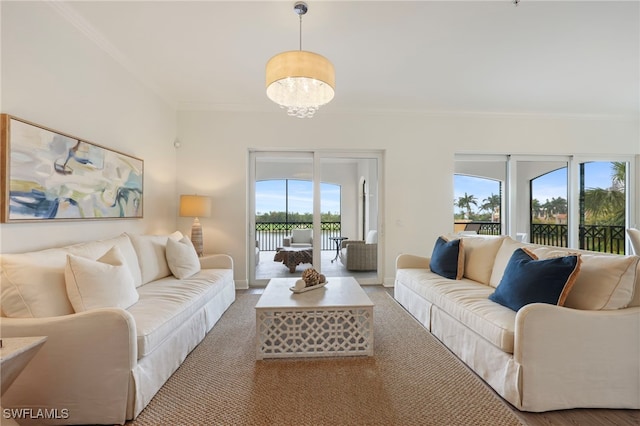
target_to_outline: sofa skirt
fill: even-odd
[[[400,282],[396,281],[394,292],[395,298],[403,306],[454,354],[478,375],[502,397],[517,408],[521,409],[521,367],[513,358],[512,354],[508,354],[492,344],[459,322],[437,306],[433,305],[428,301]]]
[[[235,299],[235,285],[232,279],[224,281],[224,287],[217,295],[194,314],[190,319],[186,321],[152,353],[139,360],[131,375],[131,383],[127,409],[127,420],[131,420],[138,416],[168,379],[178,368],[189,354],[204,338]]]

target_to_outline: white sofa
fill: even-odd
[[[172,275],[173,267],[166,257],[167,238],[180,239],[181,234],[175,233],[170,236],[132,235],[124,234],[110,239],[20,254],[4,254],[0,259],[2,265],[0,330],[3,337],[28,336],[48,336],[46,343],[1,399],[3,408],[26,408],[56,410],[69,415],[56,419],[37,419],[32,424],[121,424],[137,416],[176,369],[205,336],[235,299],[232,259],[226,255],[213,255],[195,259],[198,272],[181,280]],[[69,254],[90,259],[98,259],[115,246],[122,254],[138,295],[135,303],[127,308],[105,307],[75,312],[67,288],[69,279],[64,280]]]
[[[464,237],[464,276],[461,280],[447,279],[430,271],[430,257],[401,254],[396,261],[395,298],[421,323],[505,399],[520,410],[536,412],[574,408],[640,408],[640,269],[638,256],[623,256],[526,244],[507,237]],[[526,247],[542,259],[580,252],[581,263],[580,270],[563,306],[539,303],[525,305],[516,312],[488,299],[500,282],[511,255],[518,247]]]

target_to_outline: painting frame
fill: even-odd
[[[0,163],[3,169],[0,175],[0,223],[137,219],[143,219],[144,171],[144,160],[8,114],[0,114]]]

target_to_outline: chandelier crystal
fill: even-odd
[[[300,118],[311,118],[319,108],[332,100],[335,93],[335,71],[332,63],[326,58],[321,55],[311,52],[302,50],[301,33],[302,17],[308,9],[306,3],[299,2],[294,5],[294,10],[300,17],[300,50],[284,52],[272,57],[266,64],[266,90],[268,98],[288,111],[288,115]]]

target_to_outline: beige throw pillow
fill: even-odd
[[[496,256],[503,242],[504,236],[483,236],[463,236],[462,239],[464,243],[464,277],[487,285],[490,283],[491,276],[494,263]]]
[[[184,237],[178,241],[170,238],[167,240],[166,251],[166,257],[169,268],[174,276],[179,279],[187,278],[199,272],[201,268],[199,258],[193,245],[189,238]]]
[[[114,307],[126,309],[138,301],[139,295],[136,289],[133,276],[125,262],[124,256],[119,248],[115,246],[101,257],[95,260],[69,254],[65,268],[65,280],[68,297],[76,313],[99,308]]]
[[[166,255],[166,245],[168,239],[180,240],[183,236],[181,232],[177,231],[168,235],[142,235],[128,234],[136,252],[141,272],[141,285],[169,276],[171,272],[167,264]]]

